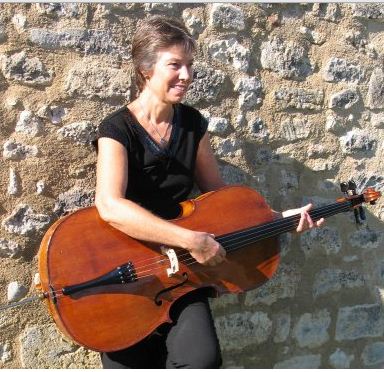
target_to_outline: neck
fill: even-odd
[[[277,219],[277,220],[259,225],[240,231],[238,231],[221,236],[215,239],[228,251],[232,251],[270,237],[276,236],[296,229],[300,219],[300,213],[289,217]],[[351,201],[344,201],[313,209],[309,213],[312,219],[316,221],[323,217],[328,217],[349,210],[352,205]]]
[[[152,123],[161,123],[163,122],[168,123],[172,123],[173,112],[173,108],[172,104],[163,102],[146,89],[144,89],[141,93],[137,99],[140,108],[143,113],[146,117],[148,119],[152,121]]]

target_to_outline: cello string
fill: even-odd
[[[262,230],[259,230],[264,232],[273,229],[274,225],[280,224],[278,231],[274,230],[272,235],[263,236],[260,240],[265,239],[272,236],[275,236],[281,233],[280,231],[284,231],[287,227],[300,220],[301,215],[297,214],[292,216],[280,219],[274,222],[268,223],[268,226]],[[315,219],[319,216],[325,217],[332,216],[335,210],[340,209],[340,212],[344,211],[345,208],[346,212],[350,207],[348,204],[340,208],[341,203],[334,203],[336,204],[326,207],[319,208],[315,210],[311,217]],[[246,237],[249,240],[243,240],[231,246],[228,245],[227,252],[230,252],[239,248],[246,245],[250,244],[249,239],[253,240],[255,233],[252,231],[246,233],[249,235],[244,235],[244,231],[235,233],[236,234],[243,234],[242,238]],[[188,256],[187,260],[181,260],[180,262],[188,266],[198,262],[188,253],[184,253],[177,258]],[[144,272],[153,271],[149,269],[140,272],[136,271],[137,279],[142,279],[146,277],[154,276],[154,273],[147,275],[142,275]],[[137,270],[147,267],[160,264],[169,260],[164,257],[164,259],[159,260],[155,263],[138,267]],[[61,290],[51,291],[55,296],[64,296]],[[233,239],[232,237],[222,240],[225,244],[232,240],[236,240],[237,238]],[[145,260],[141,260],[138,262],[143,262],[151,259],[146,259]],[[327,213],[322,214],[323,210],[327,210]],[[248,230],[254,230],[252,228]],[[153,259],[158,259],[156,258],[150,258]],[[219,237],[217,240],[221,239]]]
[[[237,243],[234,245],[230,246],[226,249],[228,253],[229,252],[233,251],[243,246],[250,244],[250,241],[254,241],[254,235],[256,234],[249,234],[251,235],[247,236],[248,239]],[[284,224],[280,230],[281,231],[274,231],[273,233],[266,236],[261,237],[259,240],[261,240],[265,239],[269,237],[275,236],[284,231],[288,224]],[[194,260],[195,261],[192,263],[198,262],[195,259],[188,254],[189,258],[185,260],[180,260],[181,263],[189,265],[190,260]],[[333,215],[333,211],[329,211],[327,212],[329,213],[321,215],[324,217],[332,216]],[[136,274],[140,275],[140,272]],[[344,207],[347,208],[347,206]]]
[[[301,217],[300,213],[292,216],[280,219],[276,221],[267,223],[267,226],[261,226],[250,228],[250,229],[234,233],[238,236],[233,237],[232,233],[227,237],[225,236],[219,237],[215,240],[224,245],[229,245],[232,241],[236,241],[238,239],[251,239],[255,236],[264,234],[268,231],[273,230],[275,234],[265,236],[263,239],[279,234],[288,227],[295,227],[291,225],[298,223]],[[340,206],[341,203],[337,203],[337,205],[332,205],[332,208],[326,207],[320,208],[312,214],[312,218],[316,219],[320,216],[325,217],[331,216],[335,210],[341,209]],[[142,269],[152,266],[156,265],[161,262],[166,262],[169,260],[165,258],[161,260],[144,266],[137,266],[136,269],[137,273]],[[185,251],[180,248],[176,248],[175,250],[184,252],[179,255],[178,256],[179,260],[185,257],[190,257],[190,253]],[[349,206],[346,205],[342,207],[343,211],[345,208],[349,209]],[[328,208],[326,215],[325,216],[324,212]],[[277,225],[279,228],[277,231],[275,228]],[[259,231],[255,231],[256,228]]]

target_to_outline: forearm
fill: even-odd
[[[187,249],[192,238],[192,231],[176,225],[153,214],[139,205],[129,200],[122,198],[116,198],[102,201],[96,199],[96,206],[102,218],[112,226],[119,230],[136,239],[159,243],[166,245],[176,246]]]

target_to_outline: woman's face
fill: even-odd
[[[144,89],[149,89],[151,93],[155,95],[159,100],[165,103],[174,104],[179,102],[183,99],[192,80],[192,69],[193,57],[192,53],[186,53],[183,47],[178,45],[176,45],[160,51],[159,50],[157,60],[152,69],[147,75],[149,75],[149,79],[147,79]]]

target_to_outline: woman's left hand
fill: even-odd
[[[311,203],[300,208],[292,209],[282,212],[282,217],[287,217],[298,214],[302,214],[298,225],[296,229],[296,232],[303,232],[309,229],[311,229],[315,227],[320,227],[325,221],[323,217],[319,220],[314,222],[310,216],[308,212],[312,207]]]

